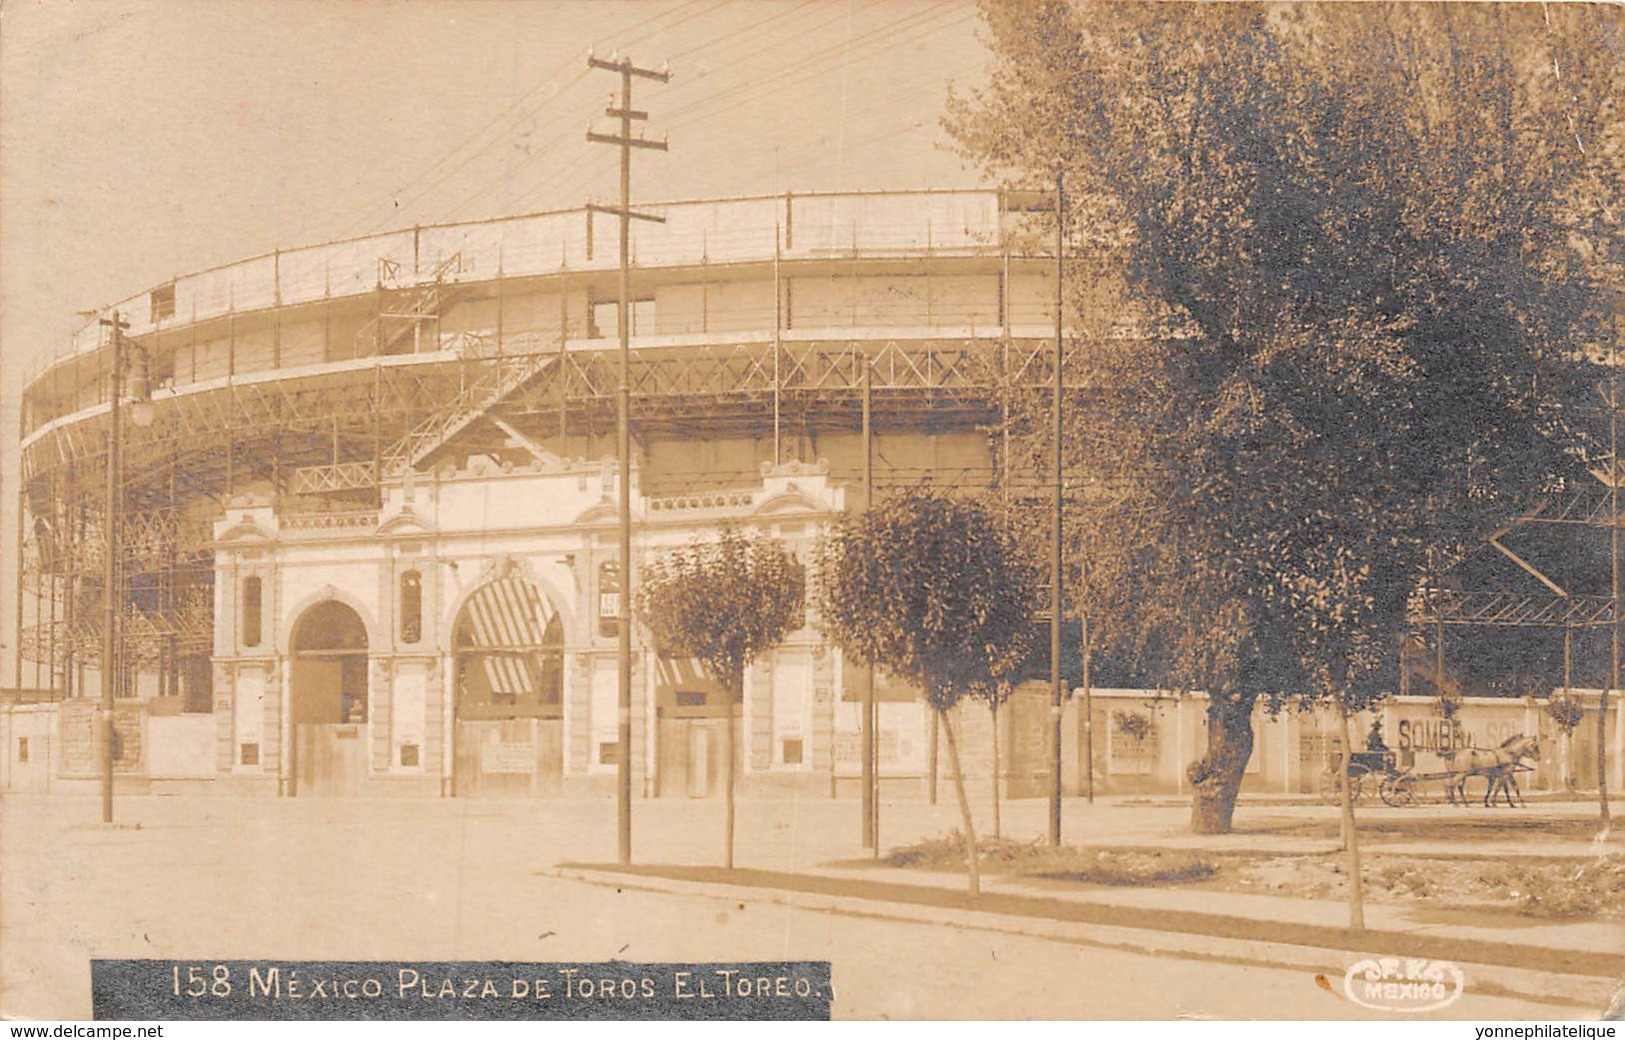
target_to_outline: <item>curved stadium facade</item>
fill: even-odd
[[[115,766],[122,787],[299,794],[535,795],[609,789],[618,763],[615,650],[618,225],[589,209],[401,231],[283,251],[171,280],[115,306],[132,366],[127,387],[151,386],[151,424],[123,422]],[[733,521],[776,535],[804,554],[829,518],[862,502],[862,385],[870,373],[877,485],[994,483],[1006,464],[997,430],[1011,400],[1051,385],[1055,318],[1053,259],[1029,222],[1049,201],[1041,195],[978,191],[789,195],[646,205],[664,224],[633,223],[632,393],[634,561]],[[0,707],[0,790],[89,790],[95,783],[111,352],[107,326],[94,322],[28,380],[23,396],[19,640],[39,694]],[[794,634],[747,677],[740,754],[746,790],[833,794],[857,790],[861,678],[807,626]],[[635,633],[631,765],[643,795],[693,797],[718,791],[724,714],[720,693],[690,663],[662,658]],[[1102,790],[1177,790],[1203,739],[1201,706],[1140,691],[1097,691],[1092,731],[1067,707],[1063,785],[1080,790],[1079,746],[1090,738]],[[986,779],[997,739],[1009,795],[1046,790],[1046,697],[1030,690],[1001,711],[996,732],[986,711],[961,712],[968,773]],[[935,773],[935,734],[914,690],[880,677],[879,757],[884,782],[907,792]],[[1248,785],[1275,791],[1314,791],[1329,743],[1319,719],[1259,720]],[[1468,706],[1468,732],[1430,733],[1420,748],[1539,727],[1522,703]],[[1424,732],[1430,704],[1390,705],[1387,732]]]
[[[118,743],[120,771],[155,782],[173,773],[277,791],[360,791],[380,784],[444,793],[549,791],[615,769],[613,452],[618,371],[616,222],[589,209],[409,230],[283,251],[172,280],[117,305],[135,383],[152,386],[152,423],[124,423]],[[1052,264],[1008,247],[1042,197],[961,191],[783,196],[679,202],[649,207],[666,222],[633,226],[632,408],[635,556],[737,519],[806,549],[823,521],[858,498],[862,373],[870,371],[881,483],[989,482],[999,461],[986,433],[1012,388],[1047,383],[1055,318]],[[29,381],[23,396],[24,650],[60,698],[57,773],[92,774],[94,694],[84,683],[100,652],[109,344],[106,323],[94,323]],[[841,660],[805,628],[753,673],[744,711],[745,768],[771,782],[832,786],[850,752]],[[632,759],[648,793],[707,793],[718,778],[717,693],[688,665],[638,647]],[[883,691],[883,752],[895,773],[924,768],[924,716],[907,690]]]

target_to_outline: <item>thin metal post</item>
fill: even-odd
[[[1089,804],[1094,802],[1094,778],[1092,691],[1091,667],[1092,647],[1092,635],[1087,614],[1081,614],[1082,662],[1082,704],[1083,724],[1082,731],[1083,745],[1081,757],[1084,775],[1084,793]]]
[[[1438,695],[1442,705],[1447,702],[1444,656],[1444,609],[1442,584],[1435,597],[1437,609],[1436,620],[1436,656],[1435,679]],[[1442,581],[1442,575],[1437,580]]]
[[[773,348],[774,352],[772,400],[773,406],[773,462],[776,467],[782,463],[781,442],[781,374],[780,370],[781,332],[783,323],[782,306],[782,290],[780,278],[780,228],[775,226],[775,250],[773,264],[775,306]]]
[[[73,558],[67,563],[63,583],[64,644],[62,669],[63,681],[63,699],[72,699],[75,693],[76,646],[76,607],[78,571],[77,556],[83,533],[72,514],[70,506],[64,517],[57,544],[70,546],[66,553]],[[69,463],[67,481],[70,487],[76,487],[76,467]]]
[[[873,663],[867,663],[865,668],[862,714],[862,814],[863,845],[878,856],[878,802],[876,713]],[[865,357],[861,379],[864,508],[867,513],[873,506],[872,365]]]
[[[19,464],[15,552],[15,564],[16,586],[15,590],[13,647],[14,687],[21,688],[23,664],[23,582],[25,515],[27,503],[26,484],[22,478],[22,468]],[[18,429],[18,440],[20,444],[27,432],[27,409],[19,406]]]
[[[556,379],[558,387],[559,421],[558,429],[560,454],[568,456],[568,390],[566,374],[569,324],[568,317],[568,296],[565,286],[561,283],[559,297],[559,334]]]
[[[1337,698],[1340,724],[1341,756],[1339,799],[1349,887],[1350,930],[1358,932],[1365,929],[1363,898],[1363,877],[1354,810],[1351,775],[1352,747],[1349,723],[1349,711],[1345,691],[1339,690]]]
[[[1612,617],[1611,634],[1612,664],[1609,682],[1599,692],[1597,731],[1597,772],[1600,822],[1604,833],[1609,829],[1611,814],[1608,796],[1608,742],[1607,719],[1611,689],[1619,686],[1621,663],[1621,626],[1625,621],[1621,616],[1622,590],[1620,539],[1618,432],[1619,390],[1617,345],[1610,345],[1609,428],[1610,460],[1609,496],[1610,500],[1610,548]]]
[[[1062,837],[1062,718],[1065,695],[1061,673],[1063,495],[1062,434],[1064,276],[1063,238],[1064,234],[1064,169],[1058,166],[1056,185],[1056,321],[1051,424],[1053,441],[1053,508],[1050,571],[1050,680],[1052,696],[1052,735],[1050,755],[1052,769],[1049,814],[1049,843],[1059,847]]]
[[[940,724],[942,713],[933,708],[929,714],[928,796],[928,804],[936,806],[938,799]]]
[[[114,716],[115,687],[119,676],[117,641],[117,614],[120,597],[117,565],[120,540],[121,504],[120,498],[121,462],[120,396],[123,365],[123,322],[118,311],[111,315],[111,365],[108,420],[103,558],[103,600],[102,650],[100,663],[101,703],[100,791],[103,823],[113,822]]]
[[[15,550],[15,570],[16,580],[14,610],[14,634],[13,643],[14,657],[13,666],[14,687],[20,689],[23,683],[24,582],[23,578],[25,559],[24,547],[26,496],[23,484],[19,479]]]

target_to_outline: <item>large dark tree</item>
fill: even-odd
[[[1190,767],[1197,831],[1227,831],[1252,741],[1252,710],[1291,694],[1329,699],[1352,711],[1392,686],[1395,655],[1418,584],[1554,488],[1589,477],[1606,446],[1598,419],[1600,367],[1616,336],[1606,282],[1618,259],[1610,228],[1619,203],[1619,22],[1599,7],[1538,8],[1501,5],[1186,5],[983,3],[992,67],[983,87],[953,99],[948,124],[966,153],[1012,186],[1067,186],[1067,318],[1073,328],[1077,394],[1065,434],[1068,463],[1083,475],[1068,515],[1077,598],[1101,642],[1180,688],[1210,692],[1207,749]],[[1021,442],[1035,460],[1048,450],[1040,421]],[[1052,235],[1053,215],[1036,219],[1033,242]]]

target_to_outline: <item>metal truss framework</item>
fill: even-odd
[[[1547,591],[1473,590],[1450,588],[1435,582],[1420,588],[1411,603],[1411,622],[1416,628],[1446,626],[1565,629],[1605,627],[1615,624],[1615,604],[1612,596],[1572,595],[1507,548],[1500,540],[1515,529],[1552,525],[1608,529],[1614,522],[1610,490],[1600,477],[1596,482],[1557,490],[1476,549],[1493,548],[1504,554],[1545,587]]]
[[[269,480],[290,511],[377,506],[380,481],[445,461],[447,449],[505,443],[513,430],[537,437],[612,429],[617,360],[611,350],[564,349],[527,334],[502,340],[465,334],[455,351],[341,363],[313,374],[266,373],[160,399],[156,424],[124,431],[124,532],[121,538],[123,644],[132,657],[173,676],[178,657],[209,654],[212,643],[212,518],[240,487]],[[634,436],[768,434],[778,425],[799,429],[858,429],[863,370],[871,370],[877,424],[929,430],[977,429],[997,420],[1001,402],[1051,384],[1052,343],[996,337],[944,340],[749,341],[634,350],[632,369]],[[107,423],[105,412],[56,425],[29,442],[21,453],[25,508],[22,546],[24,583],[35,598],[35,622],[20,633],[24,656],[60,673],[98,657]],[[398,343],[421,316],[414,311],[388,330],[363,330]],[[1067,365],[1082,365],[1084,346],[1071,344]]]
[[[172,676],[179,656],[208,654],[212,643],[212,515],[240,486],[269,480],[291,512],[377,506],[380,480],[436,465],[453,446],[472,450],[508,443],[513,432],[539,437],[612,430],[617,369],[614,351],[570,349],[530,334],[503,339],[465,334],[454,352],[368,359],[305,375],[268,374],[166,398],[154,428],[126,433],[122,553],[124,642],[132,656]],[[634,436],[766,434],[776,428],[856,430],[860,421],[863,371],[871,370],[877,425],[935,431],[987,429],[998,422],[1002,403],[1046,390],[1052,383],[1053,344],[1047,340],[993,338],[748,342],[634,349],[631,376]],[[59,425],[27,444],[21,459],[28,519],[23,529],[23,578],[36,599],[36,622],[19,633],[24,656],[62,673],[99,655],[102,488],[106,413]],[[1414,626],[1595,627],[1615,622],[1611,597],[1434,588],[1421,589],[1410,614]],[[1610,522],[1608,489],[1600,484],[1562,491],[1511,525],[1560,524],[1606,527]],[[369,331],[398,344],[422,315],[414,311],[389,329]],[[1087,344],[1073,341],[1065,359],[1082,386]]]

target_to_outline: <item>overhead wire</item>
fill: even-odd
[[[504,121],[517,124],[532,116],[553,99],[565,93],[586,75],[585,66],[569,82],[557,88],[549,98],[513,120],[511,114],[525,106],[538,92],[544,90],[580,56],[573,53],[542,78],[537,83],[473,133],[443,154],[396,190],[384,197],[383,203],[395,202],[399,197],[429,176],[437,169]],[[500,137],[469,154],[460,163],[405,203],[401,204],[381,221],[371,221],[365,216],[349,225],[341,237],[346,237],[361,227],[377,227],[398,215],[398,210],[409,207],[465,167],[468,163],[497,145],[506,145],[506,139]],[[703,0],[687,1],[635,22],[621,32],[630,32],[662,20],[673,14],[692,8]],[[731,0],[716,0],[712,4],[677,21],[635,38],[631,42],[637,42],[716,9]]]
[[[577,124],[572,123],[535,150],[515,167],[488,181],[450,209],[447,214],[452,217],[467,213],[471,207],[488,196],[505,181],[510,181],[533,162],[551,154],[554,146],[567,140],[576,130]],[[523,189],[523,198],[534,201],[556,186],[561,179],[575,175],[580,181],[582,173],[582,163],[562,164],[539,184]],[[781,25],[767,36],[770,41],[779,29],[795,29],[781,40],[757,45],[757,56],[768,54],[778,47],[800,44],[809,33],[829,23],[822,22],[809,26],[796,27],[793,22],[788,26]],[[783,11],[735,31],[740,32],[761,27],[782,18],[790,17],[815,5],[805,3],[787,11]],[[730,33],[678,53],[686,56],[710,49],[734,34]],[[679,75],[671,94],[682,95],[685,89],[698,89],[699,79],[685,79]],[[602,173],[596,166],[591,166],[585,176],[589,179]],[[607,155],[597,163],[607,169],[612,157]]]
[[[537,184],[525,189],[525,197],[533,208],[547,194],[573,195],[578,193],[584,185],[610,168],[612,157],[607,154],[596,162],[563,164]],[[768,57],[777,47],[802,44],[809,33],[834,22],[826,19],[783,39],[758,48],[756,58]],[[482,188],[457,208],[457,212],[462,212],[500,182],[499,178]],[[726,89],[723,93],[732,93],[743,88],[758,89],[763,81],[759,79],[744,79],[742,83]],[[679,77],[677,87],[662,100],[669,100],[672,94],[681,95],[685,86],[694,89],[695,79],[684,80]],[[879,27],[868,35],[873,36],[903,23],[916,16],[910,16]],[[780,69],[796,69],[805,65],[808,59],[804,57]],[[695,103],[680,107],[679,111],[693,109]],[[872,0],[876,5],[883,0]],[[819,54],[830,53],[827,49]]]
[[[924,12],[918,12],[873,28],[853,39],[816,52],[763,78],[746,80],[717,94],[679,107],[664,118],[685,112],[691,118],[670,123],[669,130],[677,130],[742,107],[764,96],[796,86],[827,72],[822,63],[829,56],[843,51],[869,57],[875,52],[922,39],[974,17],[971,11],[937,24],[931,24],[931,17],[951,10],[956,5],[940,5]],[[608,169],[609,156],[598,166],[566,165],[530,189],[525,197],[531,206],[536,206],[544,195],[570,195]],[[718,111],[701,116],[695,114],[704,107],[750,93],[754,96],[727,105]],[[915,31],[898,34],[899,26],[906,26]],[[882,98],[872,108],[884,107],[886,101]],[[756,146],[763,152],[773,146],[764,144]]]
[[[692,124],[693,120],[683,121],[685,117],[739,97],[757,97],[832,71],[826,62],[838,55],[850,55],[870,49],[873,43],[882,43],[881,50],[889,49],[899,43],[912,41],[915,37],[914,31],[942,14],[952,12],[959,5],[944,2],[874,27],[858,35],[813,52],[764,76],[745,79],[733,86],[703,97],[664,113],[664,117],[673,129]],[[962,12],[958,21],[975,16],[970,12]],[[738,106],[724,106],[724,112]]]

